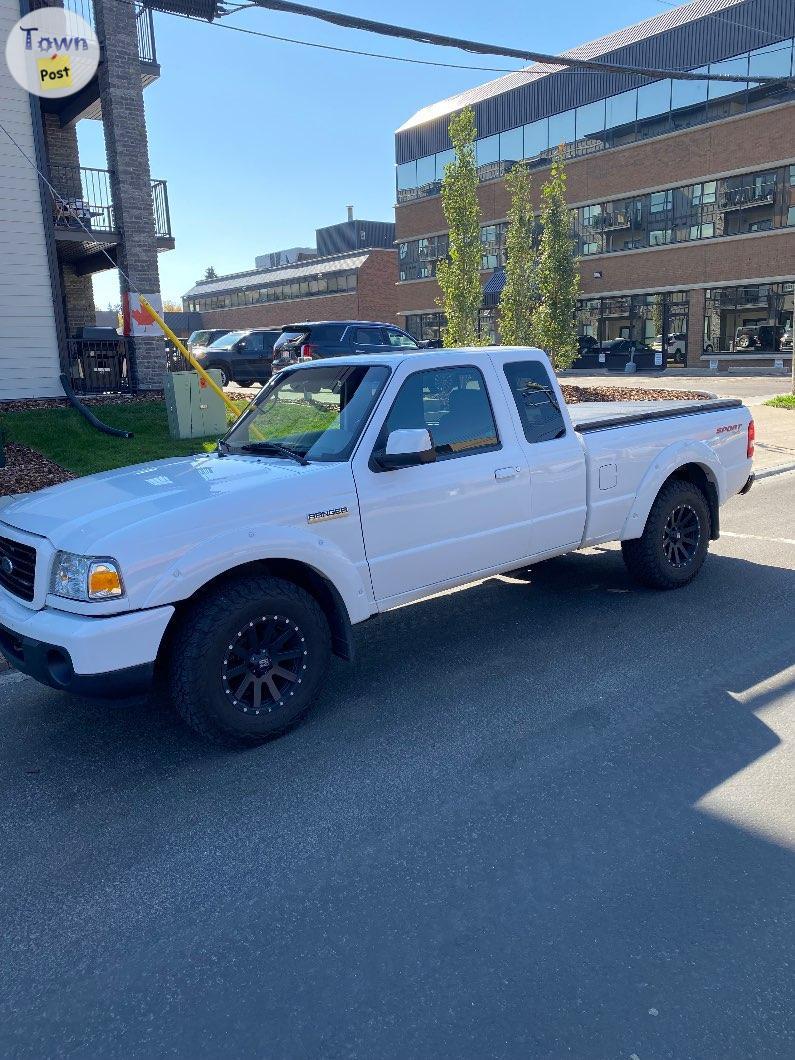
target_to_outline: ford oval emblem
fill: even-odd
[[[14,569],[14,565],[11,559],[7,556],[3,556],[0,562],[0,570],[6,575],[11,575]]]

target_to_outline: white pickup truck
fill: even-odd
[[[753,420],[738,400],[566,406],[548,359],[536,349],[495,347],[327,359],[288,368],[273,378],[212,454],[163,461],[108,472],[0,503],[0,649],[12,666],[57,689],[108,698],[141,691],[157,679],[184,719],[206,737],[230,743],[254,743],[286,730],[307,712],[322,686],[331,654],[353,658],[353,627],[378,613],[458,585],[606,541],[619,540],[630,574],[642,584],[662,589],[684,586],[698,573],[719,527],[719,506],[752,485]]]

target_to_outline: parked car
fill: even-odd
[[[205,369],[215,368],[221,372],[221,382],[224,387],[230,382],[235,382],[243,386],[252,386],[258,383],[265,383],[272,376],[273,366],[274,346],[281,333],[278,329],[249,329],[229,332],[218,338],[209,346],[202,350],[193,350],[194,355]]]
[[[677,364],[684,365],[686,360],[687,338],[686,333],[672,333],[668,335],[667,346],[667,351],[668,359],[673,361]],[[662,350],[663,346],[662,335],[658,335],[651,345],[654,350]]]
[[[663,371],[667,366],[667,352],[662,350],[656,350],[650,345],[640,341],[624,338],[619,338],[603,342],[599,348],[599,361],[610,371],[625,371],[627,363],[633,362],[638,370],[652,370]]]
[[[150,687],[155,676],[183,719],[206,739],[240,745],[257,743],[286,731],[306,714],[325,685],[331,653],[352,660],[355,626],[380,613],[480,579],[609,541],[619,541],[631,576],[654,589],[676,589],[696,578],[719,531],[719,507],[752,486],[753,419],[739,400],[621,403],[614,410],[567,404],[550,363],[540,350],[508,347],[416,352],[408,347],[394,353],[311,361],[280,372],[219,443],[217,452],[106,472],[5,501],[0,508],[0,650],[12,667],[64,692],[115,698]],[[397,670],[379,675],[384,682],[400,681]],[[537,631],[527,628],[529,653]],[[463,591],[450,598],[466,606]],[[439,639],[455,632],[437,628]]]
[[[785,331],[784,326],[769,324],[761,324],[738,327],[735,334],[735,350],[759,349],[763,350],[776,351],[781,347]],[[791,344],[791,332],[790,334],[790,346]]]
[[[206,348],[219,338],[224,336],[229,333],[229,329],[204,329],[192,332],[187,341],[187,347],[192,352]]]
[[[417,350],[422,348],[421,344],[409,334],[394,325],[376,322],[350,320],[308,322],[285,325],[274,347],[274,368],[281,368],[296,362],[343,355],[374,353],[387,353],[403,350]]]
[[[575,360],[570,367],[573,369],[595,369],[603,366],[603,360],[600,364],[599,353],[599,341],[595,336],[589,335],[577,336],[577,355]]]

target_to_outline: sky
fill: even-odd
[[[493,72],[436,68],[342,54],[254,37],[221,28],[224,23],[309,41],[438,61],[516,70],[522,63],[378,37],[262,9],[239,13],[212,25],[156,13],[155,36],[162,77],[144,92],[152,177],[166,179],[176,250],[159,255],[162,297],[177,302],[211,264],[219,274],[253,268],[255,255],[292,246],[313,245],[315,229],[346,219],[346,205],[353,204],[357,219],[394,220],[394,130],[421,107],[501,75]],[[517,3],[510,0],[402,0],[401,5],[352,0],[318,0],[317,5],[376,19],[487,42],[556,53],[662,12],[670,5],[659,0],[604,0],[598,5],[586,0]],[[101,121],[78,122],[81,165],[106,166]],[[94,276],[95,302],[100,309],[119,301],[118,273],[109,270]]]

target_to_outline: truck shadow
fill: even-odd
[[[307,724],[280,741],[242,756],[205,748],[155,703],[114,711],[19,687],[25,713],[10,715],[0,761],[7,797],[7,872],[30,882],[28,893],[4,900],[12,939],[36,902],[53,911],[52,946],[74,945],[76,964],[101,951],[96,976],[111,974],[116,1041],[154,1014],[183,1050],[229,1047],[230,1013],[257,1012],[273,1055],[338,1055],[355,1034],[362,1055],[784,1056],[794,948],[791,895],[795,874],[792,852],[777,835],[695,805],[778,750],[781,736],[756,713],[773,719],[792,689],[794,572],[713,555],[699,580],[686,590],[659,595],[633,587],[614,548],[575,555],[388,614],[359,629],[357,665],[335,664],[323,702]],[[85,1034],[108,1027],[92,972],[65,979],[38,951],[19,944],[15,1022],[40,1011],[54,1034],[82,1003],[89,1011]],[[194,961],[211,966],[224,991],[180,993],[178,1014],[151,986],[179,970],[190,977]],[[156,906],[169,946],[147,950],[147,988],[124,970]],[[310,976],[312,1019],[292,1019]],[[99,906],[93,898],[97,871],[105,887]]]

